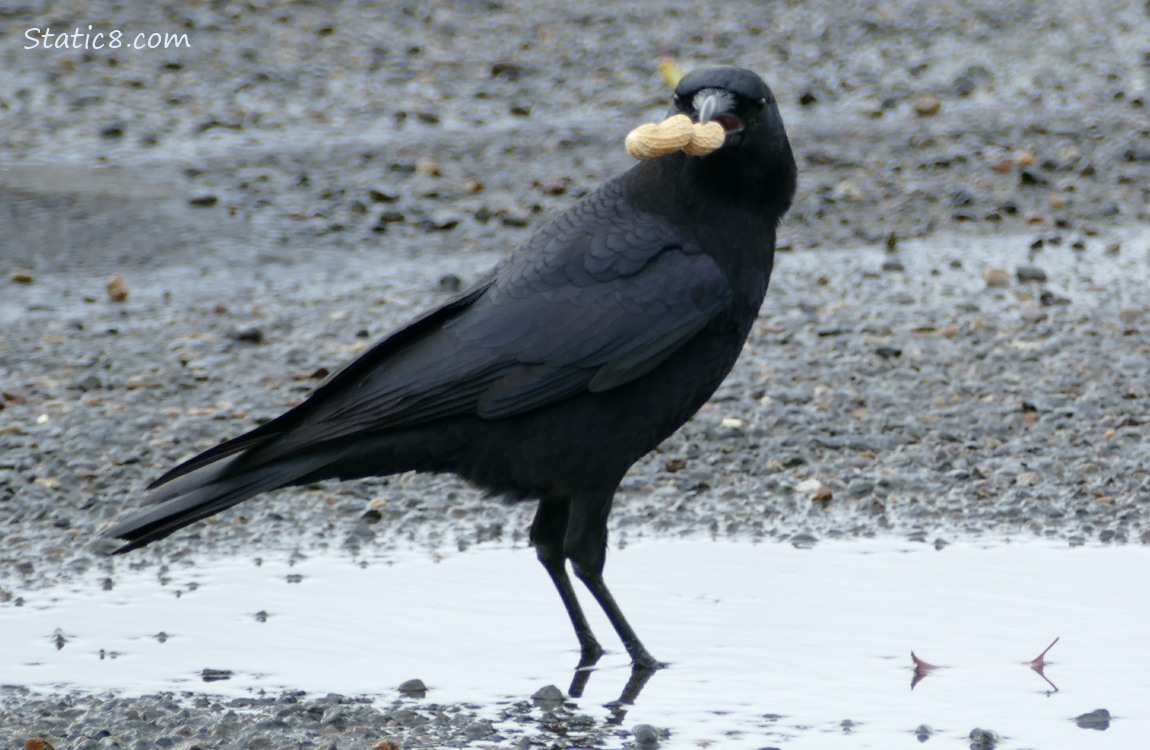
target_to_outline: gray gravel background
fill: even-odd
[[[735,62],[762,71],[777,92],[801,169],[800,195],[784,227],[773,287],[743,359],[710,406],[628,475],[612,518],[614,539],[705,534],[809,544],[826,537],[889,534],[935,542],[974,535],[1056,536],[1073,544],[1150,543],[1150,449],[1146,442],[1150,310],[1150,4],[1121,2],[819,3],[600,4],[593,10],[558,3],[340,4],[26,3],[0,11],[0,586],[0,604],[106,563],[94,535],[139,498],[146,482],[176,461],[296,404],[327,372],[405,319],[470,280],[562,207],[629,164],[621,139],[633,125],[659,117],[668,95],[654,68],[661,51],[688,67],[707,61]],[[413,746],[618,746],[633,739],[625,729],[588,724],[568,707],[549,712],[524,700],[494,734],[471,707],[288,695],[233,704],[208,698],[45,696],[0,689],[0,748],[44,736],[60,747],[368,747],[385,737]],[[138,554],[149,561],[292,548],[456,549],[492,539],[522,544],[532,509],[495,504],[450,477],[403,477],[274,493]],[[25,29],[87,27],[103,31],[187,33],[190,49],[26,50]],[[129,295],[114,302],[105,286],[112,273],[123,276]]]

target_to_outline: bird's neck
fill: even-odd
[[[718,218],[730,213],[754,216],[774,228],[789,208],[795,189],[793,164],[788,145],[786,153],[777,158],[751,158],[741,151],[719,152],[703,158],[691,157],[681,152],[665,156],[647,163],[661,173],[659,183],[674,186],[674,192],[688,213],[698,214],[702,220]]]

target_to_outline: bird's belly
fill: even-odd
[[[702,407],[728,374],[743,346],[752,321],[716,321],[651,372],[627,384],[602,392],[587,392],[553,405],[509,418],[481,422],[467,446],[455,460],[451,470],[493,492],[521,498],[561,497],[588,490],[613,490],[631,465],[668,437]]]

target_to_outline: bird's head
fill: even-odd
[[[722,125],[728,135],[723,147],[736,147],[747,135],[763,130],[785,136],[772,92],[763,80],[752,71],[732,66],[709,66],[694,70],[683,77],[675,88],[671,115],[683,113],[699,124],[714,121]]]
[[[750,70],[733,66],[708,66],[693,70],[681,78],[675,89],[670,115],[685,114],[695,122],[703,123],[713,121],[722,125],[726,133],[723,145],[715,152],[701,159],[723,169],[739,169],[754,182],[764,181],[770,185],[771,201],[782,213],[789,205],[796,186],[796,168],[781,116],[770,88],[757,74]]]

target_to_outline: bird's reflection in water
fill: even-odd
[[[604,705],[612,712],[606,724],[620,726],[627,713],[627,708],[636,702],[641,692],[651,678],[665,664],[658,667],[632,666],[630,674],[617,699]],[[593,673],[597,671],[595,667],[601,656],[584,657],[577,666],[568,691],[568,696],[572,698],[581,698]]]

